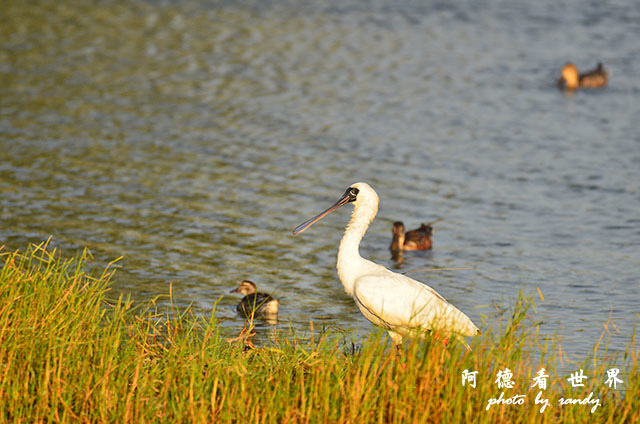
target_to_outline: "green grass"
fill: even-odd
[[[459,344],[446,346],[434,341],[410,343],[397,353],[380,331],[373,331],[367,340],[345,345],[337,333],[309,331],[309,337],[296,337],[277,332],[268,346],[254,347],[250,340],[250,327],[234,341],[227,341],[220,333],[213,310],[209,318],[197,317],[191,310],[159,310],[155,303],[135,307],[130,299],[107,300],[112,269],[92,278],[83,271],[89,256],[86,252],[74,259],[63,259],[58,252],[43,245],[30,247],[26,252],[3,252],[0,273],[0,421],[5,422],[194,422],[236,423],[253,422],[409,423],[418,422],[540,423],[571,422],[630,423],[640,421],[638,358],[633,335],[625,353],[615,356],[606,354],[606,335],[594,348],[594,357],[570,367],[583,370],[588,377],[583,388],[573,388],[559,370],[565,359],[558,341],[542,337],[530,316],[531,300],[521,296],[513,306],[492,318],[497,322],[473,341],[470,353]],[[504,389],[505,397],[524,394],[524,405],[496,405],[486,409],[489,399],[501,396],[495,381],[497,372],[507,367],[513,372],[514,388]],[[534,403],[539,390],[531,388],[533,375],[543,366],[550,376],[543,394],[551,403],[542,414]],[[559,398],[586,398],[592,391],[602,404],[591,414],[592,405],[558,405]],[[624,391],[610,389],[604,383],[607,368],[620,367]],[[478,371],[476,388],[461,385],[461,376],[464,369]]]

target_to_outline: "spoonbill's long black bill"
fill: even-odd
[[[293,231],[293,235],[296,235],[304,231],[308,228],[313,224],[324,217],[342,206],[354,200],[353,196],[350,192],[350,190],[347,190],[336,203],[321,213],[305,222],[297,227]]]

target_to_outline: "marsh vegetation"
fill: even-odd
[[[138,305],[128,298],[109,299],[112,267],[93,277],[84,270],[91,257],[88,250],[69,260],[44,243],[21,252],[3,252],[0,273],[0,409],[3,422],[360,422],[397,423],[420,422],[638,422],[640,415],[639,401],[638,354],[631,339],[624,355],[607,355],[606,332],[594,348],[594,357],[574,365],[589,376],[583,387],[573,389],[559,370],[565,359],[558,339],[544,339],[538,334],[532,300],[522,296],[494,317],[495,324],[483,329],[483,336],[474,339],[471,352],[458,345],[445,346],[435,341],[408,343],[400,352],[392,348],[382,332],[374,332],[365,340],[350,340],[338,331],[310,329],[306,334],[288,334],[282,330],[274,331],[268,344],[256,346],[251,342],[251,322],[234,338],[224,337],[217,327],[215,309],[207,316],[196,315],[191,309],[159,308],[156,302]],[[609,388],[602,379],[613,365],[622,369],[623,388]],[[494,381],[497,372],[509,367],[515,387],[498,389]],[[546,390],[531,387],[531,380],[542,366],[550,376]],[[592,405],[560,404],[561,399],[584,399],[590,396],[601,404],[591,413]],[[461,384],[464,370],[478,370],[476,387]],[[502,394],[504,399],[520,396],[522,404],[488,403]],[[549,400],[549,407],[540,413],[539,395]]]

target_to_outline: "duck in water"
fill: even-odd
[[[607,84],[608,76],[607,72],[601,63],[594,69],[583,74],[579,74],[576,65],[569,63],[563,67],[561,76],[557,84],[560,89],[574,90],[580,87],[593,88],[602,87]]]
[[[279,300],[266,293],[261,293],[257,292],[256,284],[251,281],[243,280],[236,289],[232,290],[231,293],[239,293],[245,295],[235,309],[246,318],[251,318],[255,316],[260,316],[272,320],[277,317],[279,304]]]
[[[393,252],[404,250],[407,251],[424,250],[428,250],[432,248],[433,240],[433,227],[429,224],[423,224],[417,229],[409,231],[405,233],[405,228],[403,222],[399,221],[395,221],[392,230],[393,238],[389,249]]]

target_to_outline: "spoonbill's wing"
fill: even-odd
[[[478,329],[466,315],[450,304],[434,290],[428,286],[403,275],[395,273],[381,267],[383,272],[362,275],[356,281],[354,288],[354,297],[364,315],[375,324],[391,329],[408,331],[433,330],[470,336],[478,334]]]

